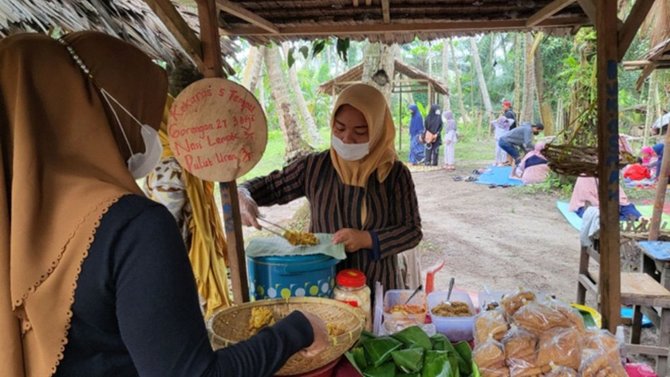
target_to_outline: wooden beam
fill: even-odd
[[[226,238],[228,253],[229,267],[234,303],[238,304],[249,301],[249,295],[245,255],[236,182],[220,182],[220,189],[224,220],[224,229],[226,233]],[[198,12],[200,24],[200,34],[202,38],[204,65],[202,72],[205,77],[223,77],[220,37],[218,31],[218,12],[216,7],[215,0],[197,0]]]
[[[661,216],[663,212],[663,208],[665,201],[665,197],[667,186],[668,185],[662,182],[667,182],[668,178],[668,170],[670,167],[670,158],[662,158],[661,167],[658,175],[656,187],[656,194],[654,204],[649,230],[648,241],[657,241],[660,232]],[[666,132],[664,140],[664,156],[667,155],[665,151],[670,151],[670,132]]]
[[[647,16],[655,0],[636,0],[634,5],[623,26],[619,31],[618,44],[618,60],[621,61],[633,40],[642,23]]]
[[[278,34],[279,32],[276,26],[272,23],[264,18],[257,15],[243,7],[233,3],[227,0],[216,0],[217,8],[225,12],[244,20],[265,30],[269,32],[274,34]]]
[[[598,137],[598,191],[600,215],[600,250],[601,258],[599,278],[599,295],[601,302],[602,326],[614,334],[620,321],[621,285],[620,261],[619,196],[619,146],[617,49],[618,45],[617,32],[617,2],[609,0],[596,0],[598,12],[596,21],[597,39],[597,87],[598,97],[597,101]]]
[[[359,5],[359,0],[353,0],[353,5],[354,7],[358,7]]]
[[[594,26],[596,23],[596,6],[594,0],[577,0],[585,14],[586,14],[591,21]]]
[[[383,15],[383,19],[384,23],[389,24],[390,22],[390,7],[389,0],[381,0],[382,11]]]
[[[538,11],[529,18],[526,23],[526,27],[531,27],[535,26],[544,20],[552,16],[573,3],[577,0],[555,0],[550,3]]]
[[[649,75],[657,68],[657,65],[652,62],[652,64],[646,65],[643,69],[637,81],[636,82],[636,88],[639,92],[640,91],[644,82]]]
[[[392,23],[386,24],[382,23],[370,24],[344,25],[340,24],[332,25],[314,25],[310,24],[298,26],[288,26],[284,27],[278,26],[280,36],[302,36],[307,37],[349,35],[382,34],[388,32],[396,33],[409,32],[465,32],[487,30],[515,30],[525,28],[527,19],[472,21],[412,23]],[[228,29],[220,31],[225,35],[238,36],[265,36],[272,37],[272,33],[252,25],[231,25]],[[585,25],[589,23],[588,19],[581,17],[561,17],[542,21],[537,27],[568,27],[576,25]]]
[[[175,7],[169,0],[145,0],[146,3],[159,18],[173,35],[184,50],[194,61],[200,71],[203,67],[203,62],[201,41],[193,30],[189,26]]]

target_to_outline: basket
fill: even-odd
[[[331,345],[326,351],[309,358],[304,358],[300,353],[294,354],[276,374],[280,376],[293,375],[305,373],[323,366],[335,360],[345,353],[358,339],[363,328],[364,320],[357,310],[349,305],[331,299],[311,297],[292,297],[287,299],[263,300],[243,304],[225,309],[213,315],[209,324],[212,331],[211,343],[214,349],[222,348],[250,338],[248,324],[252,308],[265,306],[272,310],[276,321],[285,317],[294,310],[303,310],[318,316],[328,324],[333,323],[346,330],[342,335],[330,337]]]
[[[582,175],[594,177],[598,177],[598,153],[596,148],[583,146],[569,145],[559,145],[547,144],[541,153],[547,158],[549,168],[557,173],[570,176],[578,176]],[[629,153],[621,151],[618,168],[621,169],[628,164],[635,163],[635,157]]]

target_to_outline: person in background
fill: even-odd
[[[651,146],[643,146],[640,153],[641,163],[643,166],[650,167],[650,166],[656,159],[656,154]]]
[[[504,116],[500,116],[499,118],[491,122],[491,126],[492,126],[494,130],[495,148],[495,166],[502,166],[507,164],[508,154],[500,147],[499,142],[500,138],[506,134],[509,130],[514,121]]]
[[[443,126],[439,105],[432,104],[429,113],[426,117],[425,122],[425,135],[424,137],[426,150],[425,166],[438,166],[439,148],[442,143],[441,133]]]
[[[145,197],[135,181],[144,177],[160,159],[161,151],[157,131],[165,101],[167,84],[165,72],[139,49],[116,38],[97,32],[76,32],[56,40],[43,34],[17,34],[0,40],[0,118],[2,165],[0,232],[0,359],[3,377],[46,376],[140,376],[204,377],[234,374],[240,376],[271,376],[299,349],[308,356],[320,353],[329,345],[324,322],[309,313],[295,312],[247,341],[213,352],[199,307],[195,282],[181,235],[169,210]]]
[[[516,114],[513,110],[512,107],[512,103],[508,100],[503,100],[502,104],[503,106],[503,116],[514,121],[515,122],[512,122],[509,129],[511,130],[517,127],[517,119]]]
[[[587,207],[591,206],[595,207],[599,207],[598,188],[598,180],[594,177],[579,176],[576,180],[571,198],[569,204],[569,210],[576,213],[580,217],[582,217]],[[622,187],[619,187],[620,220],[639,220],[642,216],[635,206],[628,199]]]
[[[457,125],[452,112],[447,110],[442,113],[442,119],[445,130],[444,145],[445,143],[445,151],[444,158],[445,164],[444,168],[448,171],[451,171],[455,170],[455,145],[458,140],[457,129]]]
[[[425,158],[425,148],[421,141],[424,131],[424,127],[423,118],[416,105],[414,104],[409,106],[411,117],[409,129],[410,139],[410,148],[408,160],[410,164],[415,165],[423,163]]]
[[[659,178],[662,164],[664,152],[664,142],[660,142],[660,143],[655,144],[652,148],[655,153],[657,157],[656,161],[650,166],[651,169],[651,167],[655,168],[655,179],[658,180]],[[670,173],[668,176],[668,180],[670,183]]]
[[[307,197],[311,214],[309,231],[313,233],[331,233],[333,243],[344,245],[348,257],[337,265],[338,271],[351,268],[361,270],[366,275],[368,287],[373,288],[378,280],[386,289],[403,289],[405,285],[398,268],[398,253],[415,248],[422,238],[421,221],[413,180],[407,166],[398,160],[394,145],[395,130],[391,114],[384,95],[373,87],[365,84],[354,84],[342,91],[334,106],[330,122],[331,130],[331,145],[329,150],[307,155],[268,175],[247,181],[239,186],[239,202],[243,225],[261,228],[258,223],[259,207],[284,204],[301,197]]]
[[[498,145],[514,159],[515,165],[518,165],[520,161],[520,151],[525,154],[525,153],[534,149],[533,139],[533,135],[538,135],[545,127],[540,123],[532,124],[525,122],[519,127],[509,131],[499,139]]]
[[[546,157],[541,153],[545,146],[545,143],[541,142],[536,144],[534,150],[527,153],[522,159],[517,167],[513,170],[513,177],[521,179],[524,184],[532,184],[544,182],[547,178],[550,171]]]

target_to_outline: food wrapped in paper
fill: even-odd
[[[475,341],[477,345],[486,342],[490,337],[500,341],[507,331],[509,326],[505,318],[504,313],[501,309],[485,311],[476,316],[475,321]]]
[[[570,328],[554,328],[543,333],[540,337],[538,345],[538,354],[536,363],[545,371],[548,371],[552,365],[563,366],[577,370],[580,366],[582,353],[582,343],[583,337],[581,332],[576,329]]]
[[[478,367],[479,370],[482,377],[505,377],[509,376],[509,370],[506,365],[505,360],[505,355],[502,344],[491,338],[486,341],[478,345],[473,352],[473,359]]]

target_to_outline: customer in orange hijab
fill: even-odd
[[[377,280],[387,289],[404,288],[404,282],[399,274],[397,255],[416,246],[422,238],[421,222],[411,174],[405,165],[398,160],[394,147],[395,129],[389,108],[383,94],[373,87],[365,84],[354,84],[342,91],[335,104],[331,119],[331,147],[325,151],[309,155],[293,162],[280,171],[275,171],[264,177],[256,178],[240,186],[240,206],[243,224],[260,228],[256,219],[258,215],[257,205],[264,206],[286,203],[303,196],[308,199],[311,213],[310,232],[332,233],[333,242],[343,244],[348,254],[346,260],[338,265],[338,269],[354,268],[364,272],[371,288]]]
[[[195,285],[184,246],[172,217],[165,208],[144,197],[133,179],[149,171],[156,157],[156,134],[166,95],[166,76],[143,52],[117,39],[99,33],[81,32],[56,40],[37,34],[22,34],[0,40],[0,139],[2,179],[0,186],[0,335],[0,368],[4,377],[81,376],[213,376],[232,371],[249,376],[272,375],[292,353],[312,344],[312,351],[323,346],[325,332],[311,315],[294,314],[245,343],[213,353],[198,307]]]

